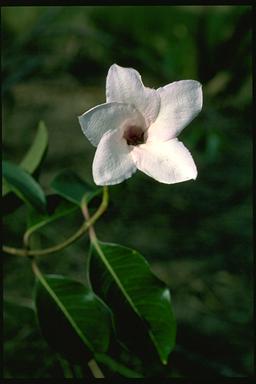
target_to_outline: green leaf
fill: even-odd
[[[101,188],[97,188],[91,185],[84,181],[77,175],[73,172],[69,170],[64,170],[56,176],[54,180],[52,181],[51,186],[58,194],[70,201],[80,206],[82,198],[85,196],[86,201],[87,205],[91,199],[100,194],[102,190]]]
[[[36,285],[36,294],[35,298],[38,320],[43,335],[52,347],[70,361],[81,363],[85,363],[87,359],[90,359],[93,353],[103,353],[107,351],[109,343],[111,326],[111,312],[103,302],[89,289],[79,282],[57,275],[48,275],[46,276],[41,276]]]
[[[30,174],[32,174],[38,169],[42,162],[45,157],[48,145],[48,134],[47,129],[44,122],[40,121],[38,125],[38,128],[36,136],[33,143],[27,153],[23,159],[20,164],[20,167],[26,171]]]
[[[2,168],[3,176],[11,190],[20,198],[27,203],[32,205],[34,207],[39,210],[45,210],[46,201],[44,193],[39,184],[25,171],[18,166],[7,161],[3,161]]]
[[[11,190],[10,187],[5,179],[2,179],[2,195],[3,197],[8,194]]]
[[[31,207],[29,211],[28,218],[28,231],[31,233],[43,227],[48,224],[73,213],[78,210],[78,206],[64,199],[60,195],[53,194],[46,196],[47,201],[47,205],[46,212],[42,213],[37,211]]]
[[[23,159],[19,165],[21,168],[30,174],[33,174],[38,169],[42,162],[45,157],[48,145],[48,136],[47,129],[44,122],[40,121],[38,127],[36,136],[32,145]],[[6,181],[3,178],[2,183],[2,196],[6,196],[7,194],[11,192],[11,189]]]
[[[125,343],[131,347],[136,344],[136,350],[141,349],[142,355],[152,344],[160,357],[162,363],[166,364],[168,357],[174,346],[175,342],[176,328],[175,321],[172,310],[170,294],[169,290],[165,284],[153,275],[147,262],[137,251],[119,245],[100,242],[96,242],[92,247],[90,266],[91,278],[92,285],[95,291],[109,306],[112,310],[115,316],[117,333],[120,338],[126,337]]]

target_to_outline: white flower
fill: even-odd
[[[117,184],[130,177],[138,169],[160,182],[170,184],[197,178],[197,170],[190,152],[176,137],[191,121],[200,111],[202,107],[202,88],[199,82],[192,80],[184,80],[171,83],[156,90],[144,86],[139,73],[131,68],[124,68],[115,64],[109,68],[106,83],[106,102],[91,109],[78,118],[83,132],[92,144],[97,147],[93,163],[93,177],[96,185],[110,185]]]

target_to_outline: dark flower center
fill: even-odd
[[[144,142],[144,132],[141,127],[135,126],[130,126],[125,129],[123,137],[124,137],[127,142],[128,145],[132,145],[134,146],[145,143]]]

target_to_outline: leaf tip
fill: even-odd
[[[162,359],[162,361],[163,365],[167,365],[168,361],[166,359]]]

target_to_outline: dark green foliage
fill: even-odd
[[[71,362],[84,364],[92,358],[94,352],[99,353],[107,352],[108,348],[111,328],[111,314],[107,307],[97,297],[94,293],[80,283],[62,276],[56,275],[49,275],[44,277],[37,282],[36,293],[35,299],[38,319],[43,336],[52,347]]]
[[[115,62],[121,65],[133,67],[140,71],[145,84],[156,88],[176,80],[195,79],[203,83],[204,103],[202,113],[181,133],[180,138],[191,151],[199,171],[197,180],[170,186],[162,185],[139,173],[128,181],[110,189],[111,206],[102,220],[96,223],[97,236],[103,240],[119,243],[137,249],[149,259],[152,268],[170,287],[177,325],[177,344],[165,370],[156,363],[151,366],[154,377],[248,377],[253,373],[252,350],[253,330],[252,323],[252,164],[251,115],[252,105],[251,26],[251,7],[247,6],[206,6],[53,7],[2,7],[3,94],[3,157],[19,164],[35,135],[35,127],[40,119],[45,121],[49,130],[49,151],[41,176],[42,185],[48,187],[59,169],[68,167],[92,184],[91,167],[95,149],[85,140],[76,118],[87,109],[105,101],[104,86],[108,67]],[[18,321],[23,315],[19,306],[14,316],[5,318],[5,378],[63,378],[61,367],[38,333],[33,317]],[[33,278],[26,262],[4,255],[4,285],[6,295],[12,294],[18,302],[24,297],[31,298]],[[47,271],[83,276],[81,269],[88,244],[86,239],[60,253],[42,260],[42,266]],[[17,238],[24,228],[24,206],[5,220],[6,243],[19,245]],[[64,226],[72,233],[74,221],[68,215],[54,231],[48,226],[42,229],[42,235],[35,238],[38,247],[43,246],[45,238],[53,243],[63,240]],[[125,351],[118,362],[139,371],[140,363]],[[65,200],[61,200],[50,211],[54,215]],[[14,207],[14,202],[5,200],[3,208]],[[82,223],[78,216],[75,228]]]
[[[48,134],[47,129],[43,121],[40,121],[38,125],[38,129],[37,134],[31,146],[23,159],[20,164],[21,167],[26,171],[31,174],[33,174],[37,172],[43,161],[45,157],[47,151],[48,145]]]
[[[85,198],[87,205],[93,198],[101,193],[101,188],[97,188],[89,184],[76,175],[73,171],[69,170],[65,170],[58,174],[52,182],[51,187],[60,195],[66,199],[80,206],[81,206],[82,198]]]
[[[42,337],[39,328],[36,323],[35,311],[30,300],[22,299],[20,295],[18,302],[16,297],[4,300],[4,309],[3,313],[4,327],[3,332],[5,340],[4,356],[5,378],[11,379],[20,378],[36,378],[40,377],[51,378],[53,375],[60,378],[64,376],[55,353],[52,352]],[[47,365],[40,364],[45,358],[46,355],[48,363]],[[39,364],[35,364],[35,356],[38,363]],[[33,366],[33,370],[31,370],[31,366]],[[15,349],[15,355],[13,352]]]
[[[48,145],[48,134],[47,129],[44,122],[40,121],[38,127],[37,134],[32,144],[23,159],[19,166],[24,170],[31,175],[38,176],[40,171],[41,166],[46,154]],[[19,197],[22,197],[22,192],[20,191],[20,187],[17,186],[18,180],[17,181],[18,174],[15,178],[14,183],[10,181],[10,173],[9,176],[9,184],[6,178],[2,178],[2,187],[3,207],[4,207],[3,211],[5,215],[14,211],[21,205],[21,201],[17,196],[17,190]],[[16,187],[16,193],[12,192],[15,185],[18,187],[18,190]],[[20,185],[23,182],[19,182]]]
[[[147,262],[137,251],[115,244],[98,242],[96,247],[92,246],[92,252],[90,264],[90,277],[94,290],[98,293],[114,312],[116,323],[117,334],[133,351],[146,359],[150,356],[156,358],[154,351],[151,344],[152,342],[162,362],[166,365],[170,353],[174,347],[175,341],[176,325],[172,311],[170,293],[166,285],[153,275]]]
[[[38,210],[43,211],[45,210],[46,202],[45,196],[43,191],[41,187],[33,178],[30,174],[25,171],[20,167],[10,162],[4,161],[2,164],[2,170],[3,176],[11,192],[13,192],[21,199]]]
[[[27,226],[31,233],[52,222],[69,215],[79,209],[76,205],[64,199],[57,194],[53,194],[46,197],[47,201],[47,205],[46,212],[41,213],[32,208],[29,209],[28,219]]]

